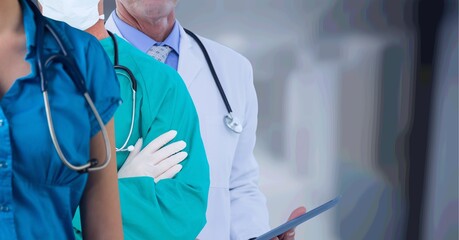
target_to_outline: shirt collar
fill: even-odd
[[[34,17],[34,13],[30,6],[23,0],[20,1],[22,11],[24,28],[26,39],[26,45],[28,54],[30,53],[31,49],[35,46],[36,38],[36,31],[37,31]]]
[[[167,38],[162,42],[158,42],[148,36],[142,32],[126,23],[117,16],[116,11],[112,13],[114,21],[122,36],[129,42],[137,48],[146,53],[153,45],[166,45],[170,47],[178,54],[180,53],[179,45],[180,39],[180,24],[175,20],[174,26],[171,32]]]
[[[180,31],[180,26],[178,22],[179,21],[175,21],[174,26],[171,32],[167,38],[166,38],[162,44],[158,44],[161,45],[166,45],[170,47],[178,54],[179,54]]]
[[[39,19],[38,21],[44,21],[44,26],[49,25],[58,35],[60,41],[64,43],[66,50],[74,49],[73,47],[69,42],[67,38],[66,34],[62,34],[62,26],[56,25],[54,21],[43,16],[39,12],[40,16],[38,18],[35,16],[36,14],[32,8],[36,6],[30,6],[28,2],[24,0],[20,0],[21,7],[23,19],[23,23],[26,39],[26,43],[27,53],[26,57],[31,56],[31,54],[36,47],[37,37],[37,25],[38,25],[37,19]],[[43,29],[43,46],[39,46],[44,49],[59,49],[59,47],[56,43],[56,41],[53,37],[49,37],[47,33],[45,33],[49,30]]]

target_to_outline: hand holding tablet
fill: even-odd
[[[310,219],[335,206],[339,201],[341,197],[339,196],[334,199],[322,205],[295,218],[290,220],[290,219],[285,223],[260,236],[254,239],[259,240],[270,240],[288,232],[289,230],[294,228],[300,224]],[[295,215],[295,211],[299,211],[301,210],[297,209],[292,213],[291,217]],[[285,238],[283,239],[287,239],[289,238]]]
[[[295,228],[292,228],[283,233],[275,238],[271,239],[274,240],[294,240],[295,238]],[[306,208],[304,207],[299,207],[292,211],[287,221],[289,221],[301,216],[302,215],[306,213]]]

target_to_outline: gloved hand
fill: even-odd
[[[142,150],[140,151],[143,143],[143,139],[139,139],[123,165],[118,172],[118,178],[122,178],[144,176],[153,177],[155,182],[157,182],[163,179],[173,178],[182,168],[181,162],[187,157],[187,153],[182,150],[186,147],[186,143],[183,141],[177,141],[165,146],[168,143],[177,135],[176,131],[172,130],[163,134],[152,141]]]

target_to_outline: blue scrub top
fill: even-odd
[[[31,73],[27,76],[17,79],[0,101],[0,239],[74,239],[72,224],[72,218],[81,198],[87,179],[87,174],[81,174],[67,168],[61,161],[56,152],[49,133],[39,79],[37,74],[35,37],[36,27],[32,11],[25,1],[21,1],[27,48],[26,60],[31,64]],[[100,129],[88,105],[60,64],[55,64],[46,71],[49,97],[56,134],[65,155],[73,164],[80,165],[88,162],[90,151],[89,146],[90,140]],[[94,37],[59,22],[48,20],[66,45],[68,51],[75,59],[85,79],[86,86],[104,122],[108,122],[113,116],[116,109],[120,102],[120,90],[112,65],[98,42]],[[59,51],[57,43],[46,30],[44,49],[45,56]]]

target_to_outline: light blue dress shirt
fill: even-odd
[[[153,45],[162,46],[166,45],[172,48],[172,50],[166,59],[165,63],[173,68],[177,70],[180,51],[179,47],[180,39],[180,27],[179,23],[175,20],[174,26],[171,32],[167,38],[162,42],[158,42],[148,36],[142,32],[133,27],[126,23],[117,16],[116,12],[115,10],[112,14],[114,21],[123,37],[129,42],[137,48],[146,53]]]
[[[31,73],[16,80],[0,101],[0,239],[74,239],[72,218],[83,194],[88,174],[80,174],[66,167],[61,161],[56,152],[49,133],[37,69],[35,38],[36,26],[32,11],[25,1],[21,0],[27,51],[25,59],[31,66]],[[48,83],[48,91],[55,131],[64,154],[73,164],[80,165],[88,162],[90,151],[90,138],[101,130],[84,99],[60,64],[54,64],[46,72]],[[120,101],[120,89],[111,64],[97,40],[91,36],[61,23],[48,20],[67,47],[67,51],[74,58],[85,79],[86,86],[102,118],[105,123],[111,119]],[[43,48],[44,56],[59,52],[57,42],[52,38],[50,33],[46,30]]]

